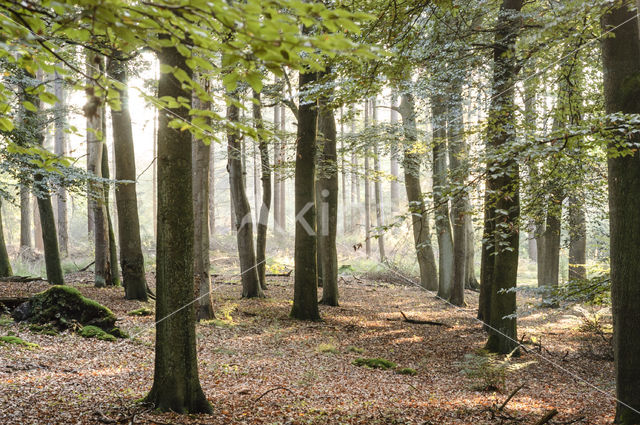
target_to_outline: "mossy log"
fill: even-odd
[[[33,296],[27,301],[19,305],[12,313],[12,317],[17,321],[26,321],[43,325],[50,324],[61,330],[77,326],[94,326],[116,336],[119,330],[115,328],[116,316],[108,308],[93,300],[85,297],[75,288],[62,285],[57,285]]]

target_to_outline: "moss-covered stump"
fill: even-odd
[[[45,325],[50,324],[61,330],[71,328],[75,330],[90,326],[96,327],[107,333],[119,338],[126,337],[126,333],[115,327],[116,317],[108,308],[93,300],[85,297],[75,288],[63,285],[57,285],[33,296],[15,309],[11,314],[16,321],[27,321],[34,324]]]

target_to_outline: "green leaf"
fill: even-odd
[[[12,121],[5,117],[0,117],[0,130],[3,131],[12,131],[14,127]]]
[[[26,100],[22,102],[23,106],[29,111],[33,112],[37,112],[38,110],[38,108],[31,102]]]

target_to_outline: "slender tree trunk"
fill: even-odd
[[[586,224],[586,214],[584,204],[582,200],[579,196],[569,196],[569,253],[568,276],[569,281],[584,279],[587,277],[586,268],[586,235],[587,231]]]
[[[273,216],[274,224],[274,232],[281,232],[281,225],[280,220],[281,216],[280,211],[281,186],[280,182],[281,178],[281,166],[280,161],[281,157],[280,152],[281,145],[278,138],[282,137],[280,130],[280,112],[281,110],[280,105],[276,105],[273,109],[274,137],[274,182],[273,186],[274,198],[274,212]]]
[[[280,148],[280,163],[282,168],[280,182],[280,223],[283,234],[286,233],[287,229],[286,216],[286,171],[284,169],[286,158],[286,109],[285,105],[281,105],[280,122],[280,130],[282,134]]]
[[[240,136],[236,131],[228,130],[227,136],[228,142],[228,161],[229,181],[235,215],[238,251],[243,289],[242,298],[264,297],[258,276],[256,256],[253,239],[253,223],[251,209],[246,193],[246,187],[244,183],[242,160],[242,150]],[[239,121],[239,107],[230,103],[227,107],[227,119],[233,122]]]
[[[212,408],[205,396],[200,385],[197,362],[193,276],[193,237],[194,233],[192,191],[191,158],[191,134],[168,126],[176,116],[186,121],[190,119],[188,108],[183,107],[167,112],[159,110],[158,141],[158,217],[156,327],[155,362],[153,386],[144,400],[159,410],[183,413],[212,413]],[[159,79],[158,97],[187,98],[190,104],[192,94],[190,90],[184,89],[172,73],[163,73]],[[176,67],[191,76],[191,71],[184,59],[175,48],[165,48],[158,54],[161,66]]]
[[[34,230],[34,246],[36,251],[40,252],[44,252],[43,235],[42,228],[37,201],[37,196],[34,196],[33,202],[34,208],[33,218],[34,222],[33,224]]]
[[[299,102],[298,127],[296,143],[295,180],[295,249],[294,258],[295,266],[294,299],[291,313],[291,317],[302,320],[320,320],[317,296],[318,277],[316,259],[317,242],[316,231],[315,182],[316,143],[318,116],[317,104],[302,100]],[[317,80],[317,74],[310,72],[300,72],[299,81],[300,92],[304,92],[306,88]],[[303,32],[309,31],[305,26]]]
[[[271,206],[271,170],[268,145],[267,141],[262,134],[264,128],[262,114],[260,93],[253,91],[253,97],[255,102],[253,105],[253,116],[255,128],[258,133],[258,145],[260,153],[260,178],[262,186],[262,201],[260,207],[257,227],[256,250],[256,257],[259,281],[262,289],[267,289],[266,278],[266,251],[267,235],[269,214]]]
[[[57,72],[54,75],[54,93],[58,100],[54,107],[55,115],[54,146],[54,153],[59,156],[66,156],[66,143],[65,136],[66,118],[65,93],[62,78]],[[65,186],[60,186],[57,190],[57,194],[56,198],[57,218],[58,242],[61,254],[65,257],[68,253],[68,240],[67,201],[67,192]]]
[[[417,141],[417,132],[415,120],[416,116],[413,95],[406,93],[401,96],[399,111],[402,118],[405,137],[407,144],[404,148],[404,157],[403,164],[405,185],[412,223],[414,241],[420,273],[420,282],[422,287],[432,291],[438,291],[438,282],[437,271],[431,241],[428,214],[424,203],[420,180],[420,159],[413,146]]]
[[[345,156],[344,131],[344,121],[343,108],[341,105],[340,110],[340,130],[341,148],[340,146],[341,154],[341,181],[342,203],[342,207],[341,212],[343,220],[343,233],[347,233],[349,230],[349,224],[348,213],[351,209],[348,203],[349,198],[347,194],[347,177]]]
[[[400,194],[398,178],[399,178],[398,164],[399,148],[399,144],[397,138],[392,142],[390,158],[390,173],[393,178],[390,185],[391,215],[395,215],[398,211],[398,207],[400,202]],[[396,109],[397,107],[397,93],[392,92],[391,103],[390,122],[394,129],[398,122],[398,113]]]
[[[640,358],[640,267],[640,216],[640,153],[635,147],[640,141],[640,136],[636,134],[620,136],[610,142],[609,149],[622,151],[622,155],[611,155],[608,160],[609,199],[611,287],[614,334],[614,354],[616,375],[617,401],[615,423],[627,425],[640,423],[640,368],[637,363]],[[605,105],[607,114],[619,113],[640,114],[640,46],[638,26],[632,1],[626,0],[618,4],[612,5],[603,16],[601,22],[603,31],[612,31],[614,36],[603,38],[602,46]]]
[[[154,240],[157,244],[157,161],[157,154],[158,114],[157,109],[154,108],[153,129],[153,153],[152,176],[152,204],[153,224]]]
[[[453,255],[453,275],[450,302],[455,305],[461,306],[465,304],[464,297],[464,290],[470,283],[467,268],[474,265],[467,263],[468,257],[467,252],[471,247],[467,240],[469,233],[467,225],[471,223],[471,209],[467,210],[469,199],[467,194],[464,190],[468,176],[467,151],[464,136],[464,130],[462,96],[462,88],[460,84],[455,84],[451,93],[447,115],[447,131],[449,162],[450,172],[454,193],[451,207],[454,250]]]
[[[495,166],[502,172],[497,176],[490,174],[486,183],[489,202],[484,207],[490,211],[489,218],[494,221],[494,234],[490,236],[494,239],[493,268],[490,284],[490,329],[486,349],[490,351],[505,354],[512,352],[517,346],[516,295],[514,291],[517,281],[519,242],[518,222],[520,213],[519,192],[519,171],[517,159],[507,153],[487,163],[488,169]],[[493,95],[489,112],[488,153],[495,156],[498,149],[508,148],[515,140],[514,106],[515,91],[514,87],[518,69],[517,59],[515,53],[515,44],[521,25],[520,11],[522,7],[522,0],[503,0],[498,16],[495,38],[492,91]]]
[[[34,177],[34,184],[33,189],[37,199],[37,209],[39,217],[39,222],[41,230],[41,238],[45,259],[45,265],[48,282],[55,285],[64,285],[64,279],[61,265],[55,219],[51,199],[49,183],[43,174],[36,170]],[[24,99],[36,106],[37,111],[25,111],[24,120],[24,124],[25,128],[36,129],[34,143],[43,148],[44,142],[44,126],[40,118],[41,102],[37,96],[25,90]],[[32,74],[31,78],[36,78]]]
[[[115,235],[111,217],[110,207],[109,209],[110,201],[109,193],[110,187],[109,183],[103,183],[103,189],[105,206],[105,210],[107,222],[109,246],[109,261],[110,273],[112,278],[109,284],[112,286],[120,286],[120,281],[118,263],[117,248],[115,240]],[[106,179],[110,179],[110,174],[108,156],[108,151],[106,141],[104,141],[103,144],[102,167],[101,166],[102,177]],[[102,134],[106,136],[106,118],[103,107],[103,119],[102,117],[103,129]]]
[[[32,245],[31,236],[31,194],[29,189],[27,186],[21,185],[20,190],[20,252],[25,253],[31,250]]]
[[[6,246],[4,235],[3,224],[2,204],[2,200],[0,197],[0,277],[5,277],[10,276],[13,274]]]
[[[350,207],[351,205],[350,214],[351,222],[350,229],[353,233],[354,229],[359,234],[358,228],[360,219],[359,191],[358,180],[359,182],[358,171],[358,161],[355,147],[351,151],[351,178]],[[350,133],[352,137],[355,136],[356,128],[355,115],[353,115],[351,123],[351,129]],[[354,113],[354,109],[352,106],[352,113]]]
[[[322,201],[318,209],[323,210],[322,221],[318,227],[318,250],[322,252],[319,267],[322,283],[322,304],[333,306],[337,306],[339,297],[337,280],[338,268],[336,243],[338,204],[338,188],[337,135],[335,122],[334,111],[329,105],[326,97],[319,100],[318,137],[323,139],[323,150],[321,154],[319,177],[317,183],[319,187]]]
[[[208,210],[209,214],[209,234],[210,238],[215,235],[216,231],[215,227],[216,223],[216,206],[215,185],[216,181],[215,170],[215,143],[211,143],[210,146],[209,169],[209,200],[208,198],[209,206]]]
[[[192,191],[193,197],[194,219],[194,287],[196,299],[196,320],[212,319],[215,317],[213,303],[210,270],[209,245],[209,225],[208,221],[209,215],[209,177],[210,145],[199,139],[193,138],[192,157],[193,170],[192,174],[193,184]],[[211,107],[210,102],[202,102],[195,96],[192,101],[194,108],[208,111]],[[209,82],[201,77],[200,82],[204,89],[209,91]]]
[[[126,299],[147,300],[147,287],[141,242],[136,187],[136,178],[135,155],[130,113],[128,99],[126,64],[117,60],[110,60],[108,66],[108,73],[110,77],[124,85],[123,90],[119,91],[121,106],[119,111],[111,109],[115,159],[115,174],[117,181],[126,181],[117,184],[115,194],[118,219],[118,230],[120,250],[120,263]]]
[[[543,296],[543,304],[556,305],[549,301],[550,291],[554,288],[558,288],[559,274],[559,263],[561,236],[561,228],[562,200],[564,197],[558,189],[554,189],[550,195],[547,207],[545,229],[542,237],[544,240],[542,244],[541,255],[538,260],[541,265],[542,277],[538,281],[539,286],[548,289]]]
[[[439,252],[438,260],[439,280],[438,296],[445,299],[450,299],[453,284],[454,270],[454,250],[452,233],[449,213],[448,198],[442,194],[447,186],[447,156],[446,133],[446,106],[442,97],[434,97],[431,102],[432,106],[433,126],[433,197],[435,205],[435,220]]]
[[[370,257],[372,252],[371,245],[371,203],[370,182],[369,178],[370,170],[369,161],[370,153],[368,143],[365,148],[364,157],[364,202],[365,224],[365,246],[366,256]],[[369,126],[369,113],[370,109],[369,107],[370,101],[365,99],[364,110],[364,128],[366,133]]]
[[[384,215],[384,208],[382,190],[380,178],[380,164],[378,144],[374,139],[373,145],[374,165],[374,170],[376,178],[374,182],[374,191],[376,215],[376,224],[379,229],[377,238],[378,240],[379,256],[381,263],[386,260],[384,232],[382,229],[385,224]],[[374,97],[371,102],[372,110],[372,122],[375,126],[377,123],[377,117],[376,100]]]

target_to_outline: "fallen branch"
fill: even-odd
[[[524,384],[522,384],[513,391],[512,392],[502,404],[498,409],[498,411],[502,411],[506,406],[508,403],[516,394],[520,390],[524,387]]]
[[[40,281],[45,280],[41,277],[21,276],[6,276],[8,277],[4,277],[0,278],[1,281],[8,282],[27,282]]]
[[[287,271],[289,272],[283,273],[266,273],[265,277],[290,277],[292,272],[292,270]]]
[[[549,410],[539,421],[534,424],[536,425],[542,425],[546,424],[554,417],[559,413],[557,409],[553,409]]]
[[[27,301],[28,301],[29,297],[0,297],[0,304],[5,306],[7,309],[12,310],[17,307],[21,304]]]
[[[295,396],[295,393],[291,390],[287,388],[282,386],[278,386],[266,391],[255,400],[254,403],[257,402],[263,397],[271,392],[278,390],[285,390]]]
[[[415,319],[411,319],[406,316],[404,312],[400,311],[401,314],[405,322],[415,324],[422,324],[438,326],[442,326],[449,327],[447,324],[435,321],[421,320]]]
[[[94,265],[95,261],[93,261],[84,267],[80,269],[78,269],[79,272],[83,272],[87,270],[93,265]]]

